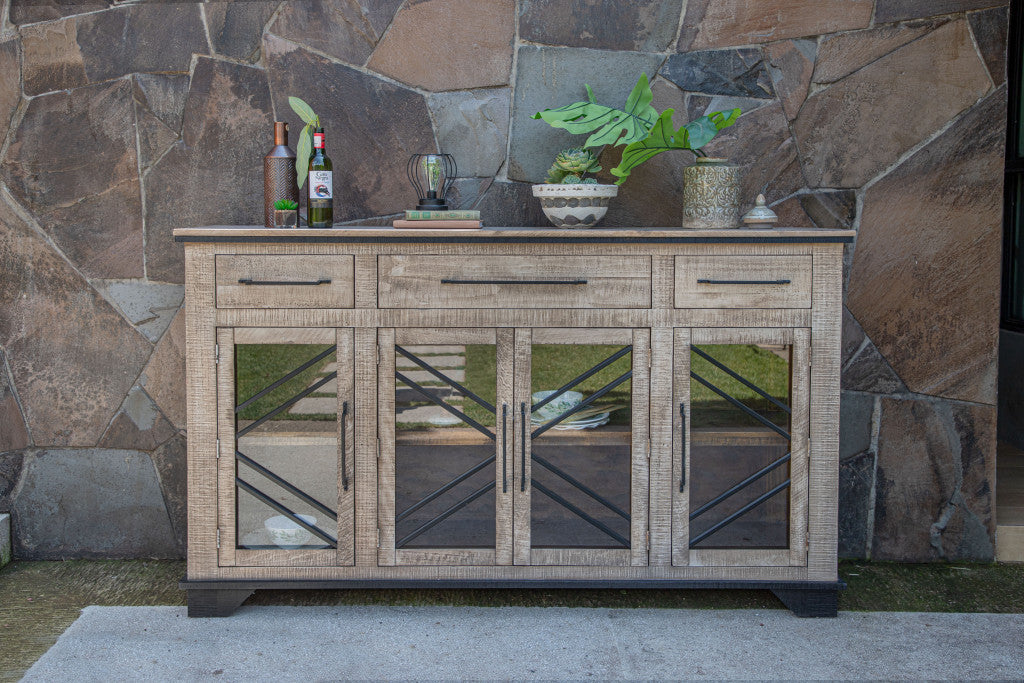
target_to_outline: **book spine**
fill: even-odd
[[[405,210],[405,220],[480,220],[481,216],[479,210],[450,210],[444,211],[422,210]]]
[[[393,221],[393,227],[398,228],[446,229],[472,229],[481,228],[483,224],[479,221],[467,220],[416,220],[412,221],[408,220],[397,219]]]

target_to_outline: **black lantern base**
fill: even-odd
[[[419,197],[419,203],[416,208],[418,210],[428,210],[439,211],[448,210],[448,206],[444,198],[427,198]]]

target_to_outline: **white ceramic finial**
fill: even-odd
[[[771,228],[778,220],[777,214],[766,206],[766,199],[763,194],[759,194],[756,199],[754,208],[743,217],[742,221],[746,227],[755,228]]]

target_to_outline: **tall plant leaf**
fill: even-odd
[[[557,109],[546,109],[533,115],[533,119],[542,119],[555,128],[562,128],[573,134],[591,133],[583,147],[592,148],[607,145],[629,144],[643,139],[657,120],[659,114],[651,105],[653,98],[646,74],[642,73],[626,102],[624,111],[597,104],[590,86],[586,85],[588,100],[567,105]]]
[[[290,96],[288,100],[291,107],[304,123],[308,125],[313,124],[318,120],[317,116],[308,104],[298,97]]]
[[[308,175],[309,165],[309,161],[312,151],[312,124],[307,124],[301,131],[297,142],[296,151],[296,178],[298,187],[302,188]]]
[[[645,138],[628,145],[623,152],[619,165],[609,170],[619,178],[615,183],[620,186],[636,167],[663,152],[671,150],[699,150],[713,139],[719,131],[732,125],[740,117],[741,109],[737,108],[729,111],[716,112],[703,116],[674,130],[672,118],[674,111],[667,108],[660,116]]]

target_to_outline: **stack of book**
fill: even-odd
[[[482,227],[482,223],[480,219],[480,211],[476,210],[406,210],[404,219],[397,219],[393,221],[394,228],[411,229],[478,229]]]

